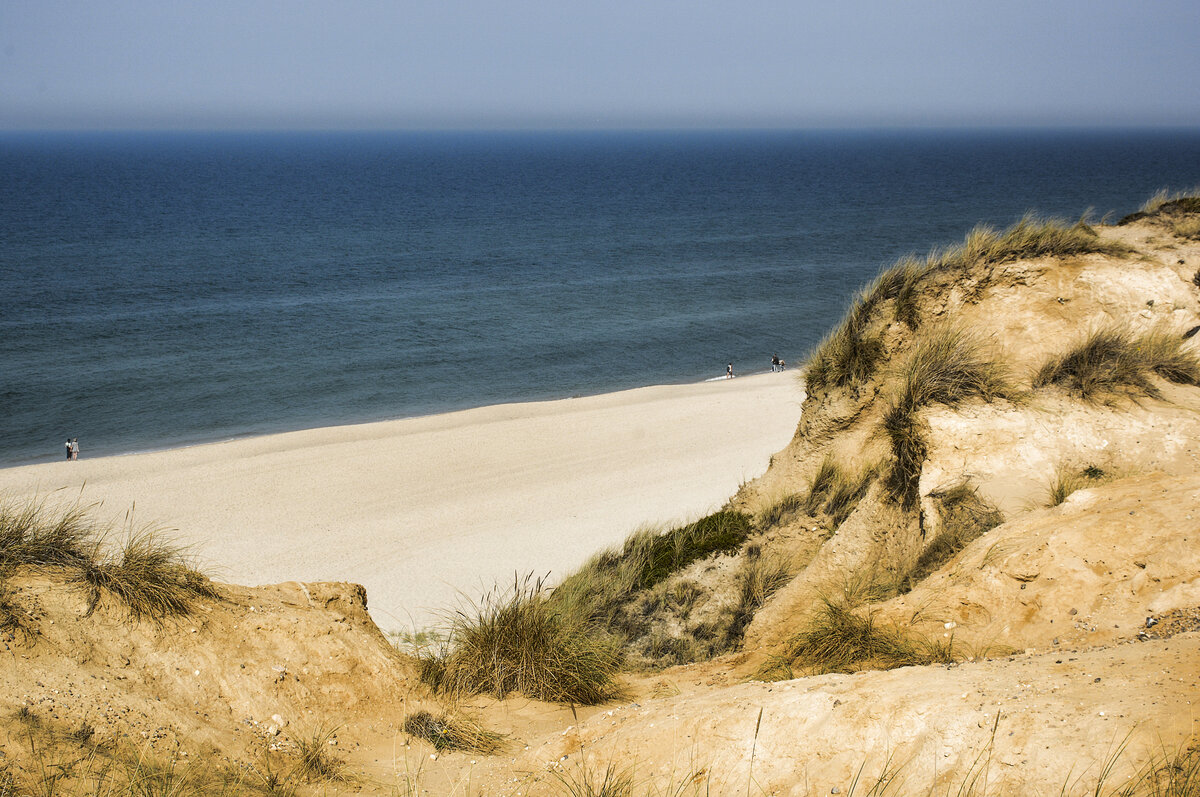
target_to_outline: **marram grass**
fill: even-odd
[[[170,616],[189,613],[198,599],[215,599],[220,596],[211,581],[191,564],[183,547],[175,544],[163,530],[153,527],[135,528],[127,524],[122,530],[96,522],[89,508],[76,504],[65,507],[53,506],[44,501],[30,500],[24,502],[8,501],[0,505],[0,582],[18,567],[65,570],[70,581],[83,587],[88,593],[90,616],[105,595],[111,595],[126,607],[134,619],[160,620]],[[110,552],[105,542],[119,533],[125,535],[124,544]]]
[[[1062,354],[1049,358],[1038,371],[1033,380],[1033,386],[1037,388],[1056,385],[1084,401],[1106,401],[1122,395],[1158,397],[1161,392],[1152,377],[1157,376],[1178,384],[1200,385],[1200,358],[1179,334],[1160,328],[1138,335],[1123,327],[1110,326],[1092,331],[1080,342]]]
[[[623,658],[619,641],[592,619],[551,603],[541,582],[527,579],[506,591],[494,590],[479,603],[459,611],[452,620],[447,643],[439,654],[427,654],[422,660],[421,677],[436,691],[453,695],[486,693],[502,699],[515,691],[538,700],[589,705],[604,702],[621,694],[616,676]]]

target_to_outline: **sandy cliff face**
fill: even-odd
[[[188,616],[160,621],[133,620],[125,608],[108,598],[89,616],[85,593],[61,572],[19,573],[9,579],[6,600],[20,612],[20,626],[0,634],[0,717],[4,717],[0,739],[13,758],[28,746],[26,726],[11,719],[25,711],[38,726],[76,734],[85,727],[88,740],[113,747],[130,744],[150,754],[177,755],[180,749],[193,760],[252,760],[269,747],[286,748],[322,726],[341,725],[344,742],[352,745],[375,732],[395,733],[398,707],[416,684],[410,662],[398,655],[367,616],[364,590],[355,584],[293,583],[257,588],[220,586],[221,599],[201,602]]]

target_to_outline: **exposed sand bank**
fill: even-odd
[[[767,374],[691,385],[651,387],[585,398],[495,406],[422,418],[309,430],[151,453],[0,469],[0,493],[102,502],[100,514],[120,519],[135,506],[135,520],[173,527],[220,579],[251,585],[293,580],[353,581],[366,585],[372,617],[385,629],[421,625],[454,602],[456,590],[475,596],[495,582],[509,583],[515,572],[560,576],[599,549],[618,542],[641,523],[685,520],[720,506],[742,482],[765,472],[770,455],[788,443],[799,419],[802,391],[793,373]]]

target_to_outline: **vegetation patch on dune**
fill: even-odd
[[[1050,358],[1038,371],[1033,380],[1033,386],[1037,388],[1055,385],[1086,401],[1101,401],[1124,395],[1158,397],[1161,393],[1151,378],[1156,375],[1171,382],[1200,386],[1200,358],[1193,349],[1185,345],[1183,337],[1163,329],[1155,329],[1138,336],[1126,329],[1110,326],[1093,331],[1081,342],[1062,354]]]
[[[133,618],[156,620],[189,613],[198,599],[217,599],[220,595],[210,580],[192,565],[184,548],[172,542],[163,530],[153,527],[135,528],[128,524],[120,530],[97,523],[88,508],[76,505],[59,509],[39,500],[21,503],[9,502],[0,505],[0,593],[5,578],[20,567],[40,569],[54,568],[67,572],[71,581],[87,590],[90,616],[105,595],[112,595],[128,609]],[[115,551],[105,543],[114,536],[124,536],[124,543]]]
[[[1121,242],[1102,239],[1084,218],[1073,224],[1054,219],[1042,219],[1030,213],[1001,233],[986,225],[976,226],[966,237],[962,245],[930,256],[927,262],[931,271],[961,269],[982,263],[986,264],[1045,257],[1065,257],[1096,253],[1118,256],[1130,253],[1130,248]]]
[[[13,718],[20,732],[8,757],[0,755],[0,795],[92,795],[99,797],[206,797],[213,794],[246,797],[257,795],[296,795],[301,773],[300,761],[284,753],[264,749],[253,764],[231,765],[228,758],[184,754],[180,750],[158,751],[148,744],[137,746],[127,741],[99,742],[89,724],[70,726],[23,706]],[[20,757],[14,755],[18,743],[26,749]]]
[[[899,592],[909,592],[919,583],[941,567],[970,543],[1004,521],[1002,513],[980,496],[977,489],[965,481],[947,489],[929,494],[936,502],[939,519],[938,533],[920,555],[909,571],[900,581]]]
[[[917,331],[921,322],[919,302],[921,283],[933,273],[949,271],[964,271],[981,264],[995,264],[1029,258],[1074,256],[1095,253],[1123,255],[1131,251],[1125,244],[1101,238],[1084,219],[1073,224],[1054,219],[1045,219],[1029,214],[1002,232],[985,225],[975,227],[958,246],[932,252],[924,260],[911,256],[901,258],[856,296],[842,323],[819,344],[809,356],[806,368],[806,386],[811,391],[859,385],[872,379],[887,356],[882,330],[889,320],[876,316],[876,309],[891,301],[891,319]]]
[[[1164,188],[1157,192],[1141,206],[1139,210],[1120,219],[1117,225],[1125,225],[1143,219],[1161,217],[1175,217],[1183,215],[1200,213],[1200,191],[1195,189],[1179,192],[1172,192]]]
[[[920,338],[899,371],[900,387],[882,417],[881,427],[890,444],[893,460],[885,481],[891,495],[908,509],[916,505],[920,473],[927,455],[926,429],[919,411],[934,404],[956,405],[970,398],[978,398],[988,401],[1013,395],[1005,369],[984,353],[982,344],[964,331],[953,328],[945,328]]]
[[[1088,465],[1081,468],[1063,467],[1058,468],[1047,492],[1046,506],[1053,507],[1062,504],[1070,495],[1079,490],[1097,486],[1114,478],[1113,474],[1095,465]]]
[[[843,387],[865,383],[873,377],[886,354],[882,336],[879,332],[869,330],[868,325],[874,304],[861,295],[855,298],[854,304],[841,324],[821,342],[810,356],[806,365],[805,378],[807,389],[811,392],[833,387]]]
[[[716,554],[731,553],[739,549],[752,531],[752,518],[743,512],[723,510],[693,522],[661,533],[648,530],[639,531],[629,537],[620,550],[605,551],[594,557],[555,589],[552,598],[554,604],[579,615],[596,619],[619,631],[618,610],[634,593],[651,588],[694,562]]]
[[[188,613],[197,597],[213,599],[219,597],[210,581],[187,564],[183,550],[154,529],[144,528],[131,533],[119,552],[106,558],[97,553],[81,565],[76,580],[86,586],[89,596],[88,615],[93,612],[104,594],[110,594],[119,599],[136,619],[151,619]]]
[[[493,754],[502,750],[504,737],[500,734],[486,729],[472,719],[457,713],[443,713],[436,715],[428,711],[422,710],[406,716],[403,723],[403,732],[430,743],[437,751],[450,750],[464,750],[486,754]]]
[[[869,610],[861,613],[842,603],[826,599],[805,628],[790,640],[786,648],[786,662],[790,668],[799,669],[808,675],[837,672],[848,673],[866,669],[891,669],[896,667],[950,662],[954,660],[950,644],[926,641],[899,627],[881,624]]]
[[[822,462],[812,480],[808,494],[804,502],[805,509],[812,514],[823,512],[828,515],[834,528],[841,525],[857,506],[879,474],[879,466],[867,466],[852,472],[844,468],[828,455]]]
[[[552,604],[542,582],[527,579],[506,591],[494,590],[478,604],[458,612],[453,619],[445,645],[440,651],[421,658],[421,678],[438,692],[452,694],[486,693],[501,699],[516,691],[534,699],[587,705],[603,702],[620,694],[615,678],[623,658],[619,639],[608,633],[598,622],[561,605]]]

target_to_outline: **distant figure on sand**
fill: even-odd
[[[73,461],[78,459],[79,451],[79,446],[77,438],[72,438],[69,447],[69,458]]]
[[[780,360],[777,354],[773,354],[771,362],[772,368],[772,372],[777,372],[780,368]]]
[[[65,445],[66,458],[69,462],[72,458],[72,442],[70,438],[67,438]]]
[[[726,373],[726,378],[732,379],[734,376],[733,370],[732,363],[728,363]]]

